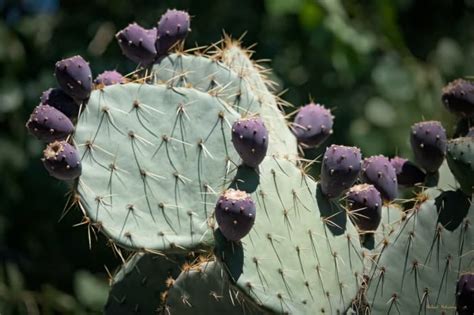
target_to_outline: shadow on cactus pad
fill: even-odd
[[[242,243],[238,242],[228,241],[221,232],[219,228],[214,231],[215,247],[214,251],[216,256],[222,261],[228,270],[228,272],[231,277],[233,281],[237,281],[242,273],[243,271],[244,255]]]
[[[453,231],[461,224],[468,213],[471,201],[460,189],[456,191],[446,191],[442,193],[435,199],[435,203],[438,213],[438,222],[442,224],[448,231]]]
[[[319,184],[318,183],[316,191],[316,198],[321,217],[325,219],[324,221],[326,226],[333,235],[336,236],[344,234],[346,230],[346,221],[347,223],[346,211],[341,206],[324,195]]]
[[[251,193],[255,192],[260,182],[260,176],[257,169],[242,164],[238,166],[237,172],[232,182],[229,187],[235,189],[247,192],[247,193]]]

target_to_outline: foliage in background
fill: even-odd
[[[0,0],[0,72],[0,207],[0,313],[59,314],[85,314],[100,313],[108,291],[105,265],[111,270],[120,264],[120,259],[113,256],[104,239],[94,242],[90,253],[86,228],[72,228],[81,218],[74,210],[58,224],[64,205],[66,188],[49,177],[39,161],[40,143],[26,135],[24,124],[30,112],[39,103],[38,94],[54,85],[53,64],[57,60],[77,54],[83,55],[98,73],[107,69],[119,69],[123,74],[134,70],[134,65],[122,57],[113,37],[115,32],[134,20],[147,27],[153,26],[165,8],[174,6],[187,10],[194,16],[193,31],[187,39],[187,47],[214,42],[220,39],[222,30],[237,37],[246,32],[245,44],[259,43],[256,59],[270,59],[285,99],[294,104],[304,105],[311,98],[332,108],[336,118],[332,143],[359,145],[366,156],[376,153],[409,155],[408,138],[409,126],[429,113],[425,118],[442,120],[450,134],[453,124],[440,102],[440,90],[444,83],[456,77],[474,73],[474,3],[468,0],[438,1],[405,0],[389,1],[321,0],[291,0],[240,1],[237,9],[235,1],[164,1],[159,3],[147,1],[94,1],[84,5],[83,1]],[[321,148],[307,153],[310,158],[321,155]]]

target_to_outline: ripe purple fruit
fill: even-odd
[[[470,315],[474,314],[474,273],[468,273],[462,274],[458,280],[456,288],[456,309],[459,315]]]
[[[362,181],[366,183],[372,184],[381,194],[384,199],[388,200],[392,200],[396,198],[398,193],[397,181],[397,177],[395,169],[387,158],[381,155],[377,155],[379,156],[374,156],[364,159],[362,166],[361,177]]]
[[[47,105],[39,105],[34,110],[26,124],[27,129],[36,137],[41,141],[48,142],[65,139],[70,134],[74,131],[74,127],[70,119],[54,107]]]
[[[232,140],[234,147],[243,161],[245,165],[256,168],[264,159],[268,148],[268,132],[261,118],[257,117],[252,117],[235,121],[232,127]]]
[[[318,104],[311,103],[299,109],[292,127],[292,130],[298,141],[300,143],[309,148],[313,148],[318,146],[328,138],[332,133],[333,121],[333,117],[330,111],[323,106]]]
[[[451,82],[443,88],[442,93],[442,100],[446,108],[451,112],[463,117],[468,117],[474,115],[474,85],[472,82],[462,79],[458,79]]]
[[[170,48],[185,38],[190,30],[190,15],[186,12],[173,9],[174,10],[167,10],[167,12],[161,16],[158,26],[156,46],[156,50],[160,56],[167,54]]]
[[[122,74],[114,70],[110,71],[105,71],[97,76],[94,82],[97,85],[101,85],[105,86],[117,84],[121,84],[126,82],[126,80],[122,75]]]
[[[79,154],[75,147],[64,141],[55,141],[55,142],[48,144],[46,148],[43,152],[42,162],[50,175],[60,180],[71,180],[77,178],[81,173],[81,166]]]
[[[347,194],[347,205],[350,212],[350,217],[353,223],[362,231],[366,232],[376,230],[380,223],[382,214],[381,213],[382,201],[380,193],[373,185],[367,184],[362,184],[351,187]]]
[[[410,140],[416,163],[427,172],[436,172],[443,162],[445,156],[447,144],[447,139],[445,130],[439,121],[425,121],[414,124],[411,128],[411,135]]]
[[[215,210],[216,219],[220,230],[227,239],[231,241],[238,241],[247,235],[250,231],[255,221],[256,211],[255,204],[250,195],[243,191],[231,189],[227,189],[220,197],[217,202]]]
[[[389,160],[395,170],[397,178],[398,185],[410,187],[415,185],[419,183],[423,183],[425,179],[426,175],[424,172],[413,163],[406,159],[396,156]]]
[[[79,106],[73,98],[71,97],[60,88],[50,88],[42,93],[41,99],[41,104],[45,105],[49,105],[57,109],[70,118],[77,117],[79,110]]]
[[[121,49],[124,55],[132,61],[142,65],[147,65],[153,62],[157,53],[155,45],[157,34],[156,28],[150,29],[146,29],[135,23],[127,25],[127,27],[116,34],[116,38]]]
[[[55,66],[55,76],[61,88],[71,97],[80,102],[84,101],[88,99],[92,90],[92,74],[88,63],[80,56],[74,56],[57,62]]]
[[[356,180],[361,169],[361,154],[359,148],[339,145],[332,145],[327,148],[323,158],[321,172],[320,184],[322,192],[329,198],[335,198],[341,195],[346,190],[353,185]]]

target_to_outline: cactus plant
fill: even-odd
[[[298,157],[297,140],[279,107],[284,103],[274,95],[264,69],[250,59],[251,53],[227,36],[214,52],[184,52],[179,43],[189,30],[189,14],[171,10],[164,15],[157,29],[148,32],[135,24],[118,33],[117,38],[124,53],[141,67],[134,82],[114,84],[99,77],[92,92],[91,70],[81,57],[73,57],[58,63],[55,71],[59,84],[66,94],[81,104],[75,127],[71,124],[57,142],[50,143],[44,153],[43,163],[52,176],[65,181],[72,181],[72,200],[83,212],[84,222],[106,235],[115,249],[123,248],[135,253],[114,278],[106,313],[115,314],[159,311],[163,314],[212,313],[296,314],[361,312],[386,313],[396,309],[406,314],[456,302],[455,282],[462,274],[473,271],[472,192],[472,137],[448,142],[447,159],[456,181],[443,163],[447,139],[443,128],[437,121],[414,125],[411,139],[417,163],[428,172],[441,174],[437,187],[415,192],[416,199],[397,205],[397,175],[402,177],[407,161],[392,160],[394,166],[384,157],[369,157],[362,166],[360,149],[332,144],[323,157],[319,183],[307,175],[305,161]],[[317,134],[298,142],[313,145],[326,139],[332,128],[332,115],[318,107],[324,118],[316,119]],[[418,173],[402,183],[406,186],[423,181]],[[430,277],[429,270],[437,270],[442,278]],[[191,262],[185,259],[190,254],[198,259]],[[392,202],[383,206],[381,196]],[[348,188],[350,193],[338,200]],[[355,183],[359,179],[370,184]],[[453,191],[460,184],[462,191]]]

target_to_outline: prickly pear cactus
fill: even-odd
[[[327,149],[321,165],[321,179],[317,183],[305,173],[306,161],[299,158],[297,144],[309,147],[321,145],[331,134],[334,121],[329,109],[314,105],[300,111],[291,130],[279,106],[286,104],[273,94],[273,84],[267,77],[268,70],[251,60],[251,53],[229,38],[203,51],[184,52],[182,41],[190,29],[189,15],[184,11],[170,10],[160,19],[158,29],[132,24],[116,34],[122,52],[140,66],[132,76],[109,71],[97,76],[93,87],[91,69],[82,57],[76,56],[58,62],[55,71],[60,87],[46,91],[26,126],[40,141],[51,142],[44,151],[43,162],[50,175],[72,184],[72,200],[83,213],[85,223],[106,235],[115,249],[124,248],[134,254],[114,277],[110,296],[105,309],[106,314],[160,313],[165,314],[232,314],[397,313],[406,314],[444,311],[446,307],[465,309],[465,298],[456,298],[456,287],[461,275],[472,274],[474,246],[472,192],[472,137],[449,140],[441,123],[432,121],[415,124],[409,135],[417,164],[402,158],[389,159],[380,156],[362,161],[362,154],[357,147],[333,145]],[[442,99],[451,110],[457,101],[471,106],[471,89],[446,91]],[[416,198],[401,200],[397,185],[403,185]],[[469,116],[470,112],[462,109],[461,117]]]

